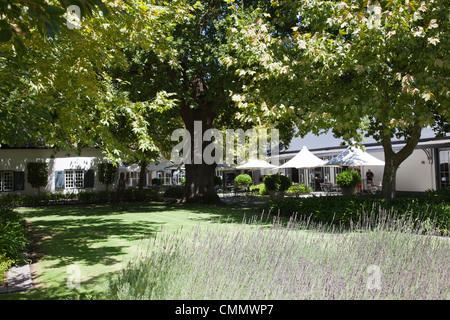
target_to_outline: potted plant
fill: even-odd
[[[237,176],[234,181],[236,185],[240,188],[245,189],[252,183],[252,178],[247,174],[241,174]]]
[[[356,194],[357,190],[357,185],[361,183],[362,180],[360,174],[356,171],[351,171],[345,170],[336,177],[336,182],[337,184],[341,189],[343,195],[352,195]]]
[[[264,178],[264,184],[267,191],[272,201],[277,199],[281,199],[285,196],[285,192],[291,185],[291,180],[287,177],[283,175],[277,174],[272,174],[274,175],[269,175]]]

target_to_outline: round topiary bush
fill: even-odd
[[[286,191],[292,185],[291,180],[287,177],[283,175],[279,174],[272,174],[274,175],[269,175],[264,178],[264,182],[265,186],[268,191]]]
[[[283,175],[279,174],[272,174],[274,175],[269,175],[264,178],[264,184],[267,191],[268,192],[271,199],[272,200],[280,199],[284,197],[284,194],[286,190],[288,190],[292,183],[290,179],[287,177]]]
[[[356,189],[357,185],[361,183],[362,180],[360,174],[356,171],[351,171],[345,170],[336,177],[336,181],[337,185],[341,188],[342,193],[345,195],[351,195],[356,193]]]
[[[237,186],[244,187],[248,187],[252,182],[252,178],[247,174],[241,174],[237,176],[234,181]]]
[[[351,171],[345,170],[336,177],[336,183],[341,187],[356,187],[362,180],[360,174],[356,171]]]

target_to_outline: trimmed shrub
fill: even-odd
[[[246,174],[239,174],[234,180],[235,184],[239,186],[241,185],[243,186],[247,186],[251,184],[252,183],[252,179],[250,175]]]
[[[268,195],[268,192],[266,188],[264,183],[261,184],[250,186],[250,191],[258,192],[259,195]]]
[[[25,206],[42,206],[62,204],[77,204],[75,203],[89,204],[110,203],[114,197],[116,192],[114,189],[109,191],[88,192],[68,193],[65,194],[61,193],[57,193],[53,194],[49,193],[43,194],[39,196],[17,195],[13,194],[7,194],[0,197],[0,206],[14,207]],[[155,201],[159,199],[158,190],[154,189],[146,189],[130,188],[125,190],[124,197],[126,202],[141,201]]]
[[[355,187],[359,184],[360,184],[362,180],[360,174],[356,171],[351,171],[345,170],[336,177],[336,182],[339,187]]]
[[[309,217],[316,222],[322,222],[340,224],[348,226],[353,222],[359,221],[363,213],[370,213],[375,219],[380,211],[385,210],[395,213],[397,217],[410,216],[417,221],[426,221],[433,222],[441,227],[441,232],[446,233],[450,227],[450,198],[445,199],[440,197],[420,196],[399,196],[394,199],[384,199],[377,195],[367,195],[363,196],[328,196],[301,198],[287,198],[275,201],[266,205],[266,210],[270,210],[274,214],[289,217],[295,214],[299,216]]]
[[[158,198],[158,191],[154,189],[145,189],[133,188],[129,188],[124,190],[124,200],[128,202],[139,201],[148,201],[157,200]]]
[[[40,192],[40,187],[43,187],[47,185],[48,179],[48,167],[47,163],[35,162],[29,162],[28,164],[27,162],[28,179],[27,179],[33,188],[37,188],[38,190],[38,195]]]
[[[300,185],[293,186],[295,185],[290,186],[288,190],[286,190],[286,193],[291,194],[297,194],[295,195],[310,193],[312,192],[312,188],[304,184],[300,184]]]
[[[292,183],[290,179],[287,177],[283,175],[279,174],[274,174],[272,175],[268,175],[264,177],[264,182],[265,186],[268,191],[284,191],[288,190]]]
[[[96,192],[96,198],[99,203],[109,203],[114,199],[115,191],[110,191],[104,190],[106,191],[102,191]]]

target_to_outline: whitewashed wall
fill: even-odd
[[[97,165],[103,161],[102,152],[98,149],[89,148],[82,151],[80,155],[71,152],[68,156],[65,152],[59,152],[55,154],[49,149],[0,149],[0,170],[25,171],[25,187],[23,191],[19,191],[16,193],[31,195],[37,194],[37,189],[32,187],[27,181],[26,163],[31,162],[48,162],[49,174],[48,184],[45,188],[41,188],[41,192],[55,192],[55,172],[67,169],[81,169],[86,170],[91,169],[95,169],[95,177],[94,188],[89,188],[85,191],[93,190],[91,191],[105,190],[105,186],[98,181],[97,169]],[[427,190],[436,188],[435,173],[435,168],[434,163],[430,162],[424,150],[416,149],[410,157],[401,164],[397,174],[397,191],[423,192]],[[381,185],[383,173],[383,167],[369,167],[362,167],[362,174],[365,175],[367,169],[371,169],[374,174],[374,185]],[[148,166],[147,180],[157,177],[157,171],[167,166],[167,162],[157,165]],[[379,148],[375,150],[368,150],[368,153],[384,161],[384,151]],[[134,171],[137,175],[140,170],[139,166],[119,167],[118,172],[126,172]],[[262,170],[261,174],[273,174],[278,170]],[[74,192],[66,190],[63,192]],[[110,189],[114,188],[113,184]]]
[[[98,181],[97,170],[97,164],[103,162],[102,152],[98,149],[91,148],[82,150],[80,156],[74,153],[58,152],[54,155],[52,150],[48,149],[0,149],[0,170],[25,171],[25,185],[24,190],[15,192],[26,195],[33,195],[37,194],[37,189],[32,187],[27,181],[27,171],[26,167],[28,162],[44,162],[48,164],[49,174],[47,186],[41,188],[41,192],[55,192],[55,171],[61,171],[67,169],[81,169],[86,170],[91,169],[95,169],[95,177],[94,188],[87,188],[87,191],[105,190],[105,186]],[[64,192],[73,192],[77,190],[69,191],[64,189]]]
[[[423,192],[429,189],[436,189],[435,172],[434,159],[432,164],[423,150],[417,149],[400,165],[397,174],[397,190],[402,191]]]
[[[434,164],[430,162],[425,152],[420,149],[416,149],[400,166],[397,172],[396,183],[396,191],[415,192],[423,192],[429,189],[436,189],[435,172]],[[374,185],[381,185],[384,167],[364,167],[364,174],[370,168],[374,174]],[[368,153],[377,158],[384,161],[384,154],[383,150],[378,150],[374,151],[368,150]]]

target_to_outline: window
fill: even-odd
[[[172,179],[174,184],[179,185],[181,185],[181,183],[183,179],[185,176],[185,172],[180,170],[173,172],[173,177]],[[220,175],[220,172],[218,171],[216,171],[216,175]]]
[[[131,171],[133,172],[130,172],[130,178],[129,182],[130,186],[134,186],[132,187],[138,186],[139,182],[139,178],[140,172],[135,171]]]
[[[12,171],[0,171],[0,192],[4,192],[13,191],[14,189],[14,172]]]
[[[65,188],[68,189],[75,189],[84,188],[84,170],[66,170],[65,173]]]
[[[158,174],[158,178],[161,179],[163,185],[171,185],[172,174],[170,170],[165,170],[167,171],[159,171]]]
[[[445,188],[450,187],[450,170],[449,165],[450,167],[450,149],[445,149],[447,150],[440,150],[439,153],[439,180],[440,178],[439,184],[440,188]]]

